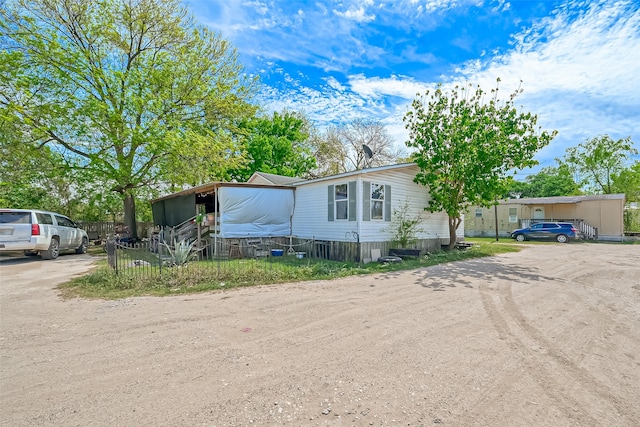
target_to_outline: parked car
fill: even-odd
[[[511,238],[518,240],[516,241],[535,240],[555,240],[561,243],[566,243],[570,240],[576,240],[582,238],[579,232],[572,223],[554,222],[543,222],[533,224],[527,228],[514,230],[511,234]]]
[[[0,209],[0,252],[17,251],[22,251],[27,255],[35,255],[39,253],[42,259],[56,259],[61,251],[72,250],[79,254],[86,253],[88,244],[88,234],[73,221],[62,214],[37,210],[13,209]]]

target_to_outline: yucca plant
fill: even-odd
[[[170,265],[181,266],[187,264],[190,260],[194,258],[196,254],[194,247],[195,242],[189,242],[186,240],[182,240],[178,242],[174,239],[173,249],[165,242],[162,244],[166,247],[171,259],[169,262]]]

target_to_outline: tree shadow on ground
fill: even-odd
[[[564,281],[560,278],[547,276],[540,273],[540,269],[535,267],[528,267],[506,264],[504,260],[488,258],[482,258],[439,265],[415,271],[411,273],[415,278],[415,283],[424,287],[439,291],[460,286],[473,288],[473,284],[482,281],[489,283],[500,281],[509,281],[513,283],[552,281]]]
[[[436,291],[443,291],[449,288],[464,287],[473,288],[473,282],[482,281],[489,283],[497,281],[510,281],[515,283],[537,281],[562,281],[563,279],[555,277],[551,277],[540,274],[540,270],[535,267],[526,267],[508,264],[496,258],[479,258],[442,264],[418,269],[413,271],[399,271],[389,272],[378,276],[375,280],[386,280],[395,279],[409,274],[415,277],[414,283],[426,288]]]

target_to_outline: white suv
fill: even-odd
[[[62,250],[74,250],[79,254],[87,253],[88,237],[86,232],[79,228],[77,224],[65,216],[57,213],[35,210],[11,209],[0,209],[0,252],[15,251],[24,251],[25,255],[34,255],[39,252],[42,259],[56,259]]]

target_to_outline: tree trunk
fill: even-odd
[[[132,194],[126,193],[124,200],[124,220],[125,226],[127,226],[130,233],[130,237],[134,238],[138,238],[136,217],[135,200]]]
[[[453,217],[449,216],[449,231],[450,241],[447,249],[450,250],[454,249],[457,240],[456,233],[457,229],[461,223],[462,219],[459,217]]]

